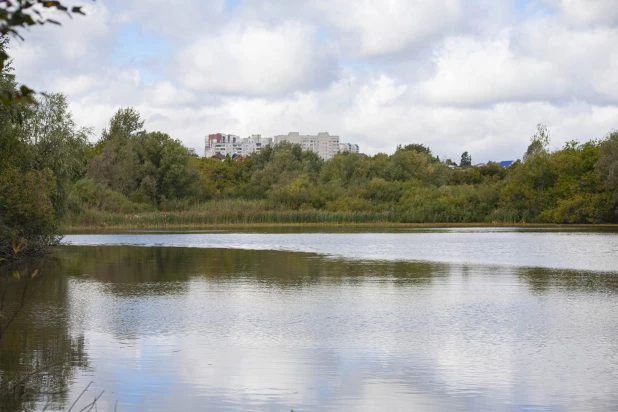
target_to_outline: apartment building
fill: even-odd
[[[316,135],[301,135],[297,132],[292,132],[287,135],[279,135],[274,137],[274,143],[278,144],[282,142],[289,142],[295,144],[300,144],[304,150],[310,150],[316,153],[325,160],[327,160],[335,156],[339,151],[339,136],[332,136],[326,132],[321,132]]]
[[[259,134],[244,138],[230,134],[216,133],[218,134],[211,134],[205,138],[205,157],[212,157],[219,153],[223,156],[228,156],[232,157],[241,155],[245,157],[254,153],[260,152],[262,148],[273,143],[273,138],[263,138]]]
[[[344,153],[342,152],[346,152],[358,154],[359,152],[359,146],[358,144],[344,143],[340,143],[339,146],[339,152]]]

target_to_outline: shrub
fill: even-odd
[[[96,183],[89,179],[83,179],[76,182],[73,186],[71,192],[72,198],[78,200],[86,208],[95,209],[101,211],[117,213],[133,213],[149,211],[155,209],[150,204],[133,202],[123,195],[105,186]]]

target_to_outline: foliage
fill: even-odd
[[[189,168],[198,173],[199,177],[197,185],[198,196],[200,200],[218,199],[224,197],[235,197],[248,191],[247,185],[253,171],[254,159],[238,162],[227,157],[223,162],[216,159],[191,157],[189,161]]]
[[[415,143],[411,144],[408,144],[404,146],[399,145],[397,148],[398,150],[413,151],[431,156],[432,156],[432,153],[430,148],[420,143]]]
[[[553,152],[549,151],[549,132],[540,125],[522,161],[517,161],[507,168],[492,162],[480,167],[471,167],[471,156],[465,151],[462,156],[463,168],[451,168],[453,162],[433,157],[429,148],[421,144],[401,145],[391,156],[381,153],[371,157],[348,153],[323,161],[317,154],[290,143],[267,146],[260,152],[241,161],[228,158],[223,161],[193,157],[181,143],[164,133],[146,131],[140,114],[133,108],[118,109],[95,145],[86,145],[89,130],[76,128],[67,110],[64,96],[52,94],[44,97],[36,108],[17,103],[0,110],[0,146],[7,153],[0,157],[2,190],[7,193],[1,207],[8,211],[0,226],[9,240],[2,247],[8,252],[13,243],[24,237],[52,242],[68,210],[71,225],[83,226],[163,227],[236,223],[246,224],[399,222],[404,223],[543,222],[552,223],[618,223],[617,147],[618,134],[612,133],[602,141],[572,142]],[[14,87],[14,82],[5,69],[4,87]],[[20,175],[20,185],[8,184]],[[21,201],[29,207],[18,208]],[[26,193],[38,193],[35,199]]]
[[[83,213],[87,209],[92,209],[107,212],[129,214],[150,211],[154,208],[146,204],[131,202],[127,197],[104,186],[100,185],[89,179],[82,179],[72,184],[70,201],[73,215]]]
[[[531,138],[531,142],[527,149],[526,153],[522,156],[524,161],[533,156],[548,152],[549,148],[549,144],[550,138],[548,130],[546,126],[538,123],[537,128],[537,133]]]
[[[461,155],[460,165],[461,167],[470,166],[472,165],[472,159],[470,154],[466,151]]]
[[[598,169],[607,188],[609,188],[612,192],[615,200],[618,201],[618,131],[612,131],[602,143],[600,149],[599,157],[597,165]]]
[[[88,203],[87,211],[74,224],[87,225],[98,222],[113,225],[152,225],[157,226],[223,223],[365,222],[444,223],[500,222],[597,223],[617,222],[614,176],[616,134],[611,135],[602,142],[592,141],[582,144],[570,141],[563,149],[549,152],[549,134],[544,126],[539,126],[537,134],[533,137],[524,162],[518,161],[505,168],[494,162],[478,167],[448,168],[453,162],[434,159],[430,149],[421,144],[401,145],[392,155],[380,154],[370,157],[347,153],[338,155],[325,162],[314,153],[288,143],[265,147],[261,152],[242,161],[190,158],[186,168],[179,167],[176,180],[196,183],[185,185],[192,190],[184,194],[155,189],[147,192],[143,183],[150,175],[155,179],[162,163],[158,160],[148,161],[138,159],[159,159],[157,149],[165,141],[170,141],[166,135],[141,131],[141,124],[134,111],[124,111],[132,114],[134,127],[122,134],[123,139],[107,138],[106,148],[88,164],[89,174],[94,174],[99,167],[102,172],[97,181],[137,201],[147,201],[169,214],[162,216],[155,213],[128,219],[117,215],[121,209]],[[143,182],[132,179],[127,186],[113,180],[140,175]],[[221,208],[229,199],[237,199],[233,209]],[[462,157],[464,165],[471,163],[470,155],[465,151]],[[181,155],[169,164],[185,165]],[[262,201],[257,209],[251,201]],[[115,148],[119,140],[121,149]]]
[[[39,253],[58,240],[61,225],[68,212],[68,194],[71,183],[83,173],[85,162],[83,151],[88,131],[76,127],[68,111],[65,97],[60,94],[42,95],[32,106],[22,102],[13,102],[9,105],[0,105],[0,254],[6,257],[14,257],[13,244],[23,244],[21,257]],[[0,73],[0,88],[11,93],[16,90],[16,83],[8,65]]]
[[[142,130],[143,122],[137,112],[131,108],[119,110],[111,119],[109,128],[104,130],[100,139],[94,147],[93,155],[87,165],[87,177],[98,183],[122,194],[137,202],[157,205],[166,199],[181,198],[197,194],[197,173],[193,173],[189,166],[190,155],[187,150],[180,142],[161,132],[147,132]],[[102,148],[97,156],[97,148]]]
[[[0,174],[0,258],[9,258],[16,257],[15,244],[24,242],[26,254],[34,254],[40,250],[42,246],[57,241],[58,222],[54,211],[52,198],[55,190],[55,180],[52,170],[46,169],[41,171],[31,170],[24,172],[12,165],[4,168]]]
[[[23,126],[24,132],[28,140],[28,144],[31,149],[30,156],[30,167],[35,170],[42,170],[49,169],[53,174],[56,180],[56,189],[52,197],[56,218],[63,219],[67,213],[67,202],[71,183],[84,175],[86,160],[84,153],[88,138],[91,133],[90,129],[77,127],[70,114],[65,96],[58,93],[42,95],[36,100],[36,104],[29,107]]]

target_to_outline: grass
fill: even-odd
[[[246,225],[315,224],[386,223],[393,220],[389,213],[377,212],[333,212],[318,210],[290,210],[280,209],[270,205],[263,201],[229,200],[207,202],[195,205],[188,210],[170,211],[158,211],[138,213],[118,213],[108,212],[92,209],[86,209],[81,213],[72,217],[69,226],[76,228],[95,228],[99,227],[120,228],[159,228],[182,227],[204,227],[216,225]]]
[[[403,223],[397,213],[390,211],[330,211],[313,209],[305,210],[292,210],[279,207],[263,200],[224,199],[206,202],[190,206],[185,205],[181,210],[159,211],[148,211],[133,213],[112,212],[86,208],[80,213],[72,216],[68,224],[68,230],[91,229],[176,229],[228,227],[292,226],[301,227],[324,226],[369,227],[443,227],[540,226],[558,226],[500,221],[486,222],[437,222]]]
[[[68,227],[77,228],[154,228],[193,227],[205,227],[227,225],[302,225],[306,224],[320,225],[363,224],[388,224],[389,220],[387,215],[369,212],[330,212],[314,210],[310,211],[248,211],[244,212],[234,211],[213,212],[205,211],[159,212],[152,212],[141,214],[122,214],[92,211],[88,211],[73,218]]]

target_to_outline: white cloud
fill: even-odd
[[[377,2],[370,0],[318,0],[316,3],[332,27],[342,35],[347,37],[351,47],[356,47],[360,56],[382,55],[398,52],[410,45],[420,43],[463,22],[462,0],[436,0],[432,1],[416,0],[385,0]]]
[[[436,74],[429,80],[419,85],[420,93],[434,103],[470,105],[492,103],[505,100],[554,99],[570,86],[561,72],[548,61],[532,56],[518,56],[511,48],[511,41],[509,32],[505,32],[493,39],[479,39],[467,37],[447,38],[436,55]]]
[[[114,40],[109,10],[101,3],[88,3],[83,6],[87,17],[76,16],[70,20],[64,16],[53,16],[62,23],[61,27],[49,24],[41,27],[36,27],[27,32],[22,33],[26,41],[13,41],[10,45],[10,54],[14,61],[18,80],[44,90],[48,89],[57,83],[59,78],[72,76],[76,74],[80,76],[91,76],[100,69],[108,51],[112,48]]]
[[[615,24],[618,20],[618,3],[614,0],[544,0],[544,2],[556,8],[570,23],[583,24]]]
[[[618,39],[614,1],[533,0],[527,9],[515,9],[515,3],[465,0],[358,2],[347,0],[293,2],[288,0],[242,0],[235,9],[226,9],[224,0],[206,3],[188,0],[179,8],[163,0],[89,3],[89,16],[63,20],[63,27],[33,27],[25,43],[13,42],[11,51],[19,80],[39,90],[66,92],[77,123],[101,130],[118,107],[133,106],[142,113],[148,130],[161,130],[202,152],[204,134],[221,131],[244,135],[259,133],[267,136],[294,131],[310,133],[325,131],[342,136],[342,140],[359,143],[364,153],[392,152],[398,144],[417,142],[428,144],[436,154],[457,159],[464,150],[471,152],[475,162],[521,157],[538,122],[549,125],[555,147],[571,139],[599,138],[618,124],[618,57],[614,52]]]
[[[318,48],[314,28],[295,22],[289,22],[271,28],[255,22],[244,26],[230,26],[216,36],[205,36],[193,43],[180,53],[178,64],[181,81],[186,86],[197,90],[226,93],[251,95],[260,94],[264,95],[281,93],[319,85],[325,76],[329,80],[336,68],[336,62],[330,58],[328,54]]]
[[[433,103],[463,105],[492,104],[507,101],[552,101],[589,100],[618,101],[618,60],[612,50],[618,42],[618,30],[609,28],[599,28],[591,30],[571,29],[558,24],[555,20],[543,18],[529,21],[517,27],[504,30],[493,38],[489,36],[465,36],[446,38],[435,54],[436,72],[432,77],[419,85],[419,93]]]
[[[391,153],[400,144],[419,142],[429,145],[437,155],[458,159],[462,151],[470,151],[475,162],[521,158],[538,123],[545,123],[551,130],[553,147],[561,147],[566,141],[577,139],[581,141],[602,136],[615,126],[615,120],[618,116],[618,107],[578,102],[557,105],[546,102],[513,102],[477,107],[434,106],[415,102],[406,86],[385,75],[371,78],[346,76],[325,90],[301,92],[278,98],[230,97],[208,105],[189,107],[156,106],[146,101],[136,107],[145,115],[147,129],[164,131],[202,152],[204,135],[216,131],[225,131],[245,135],[259,133],[268,136],[295,131],[314,133],[325,131],[340,135],[342,140],[360,144],[362,152],[373,154],[379,152]]]

